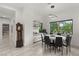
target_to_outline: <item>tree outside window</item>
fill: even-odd
[[[52,33],[53,31],[53,33],[57,32],[64,33],[72,33],[73,31],[73,25],[72,20],[67,20],[63,21],[59,21],[55,22],[50,22],[50,33]]]

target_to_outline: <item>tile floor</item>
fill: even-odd
[[[12,48],[8,46],[3,46],[5,47],[0,48],[0,56],[62,56],[61,53],[62,52],[56,53],[52,50],[51,53],[49,49],[44,50],[46,49],[42,46],[41,42],[37,42],[39,43],[36,43],[29,47],[16,48]],[[79,56],[79,49],[73,48],[71,48],[71,53],[68,53],[70,54],[66,55],[65,49],[64,47],[64,51],[63,55],[65,56]]]

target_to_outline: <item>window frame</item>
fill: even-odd
[[[49,24],[59,22],[70,21],[72,21],[72,35],[73,33],[73,19],[69,19],[65,20],[55,21],[49,22]],[[50,26],[50,34],[51,32],[51,24]]]

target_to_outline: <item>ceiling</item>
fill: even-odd
[[[37,9],[41,8],[41,11],[43,9],[47,9],[48,11],[48,9],[53,11],[56,12],[67,9],[69,9],[73,8],[71,9],[75,8],[79,8],[79,3],[49,3],[55,6],[56,7],[51,9],[49,4],[47,3],[0,3],[0,5],[4,5],[9,6],[13,8],[19,9],[23,9],[25,6],[29,5],[33,6],[33,5],[37,7]]]
[[[15,9],[23,10],[24,7],[29,8],[27,6],[30,6],[33,7],[33,10],[39,14],[41,15],[49,15],[49,14],[54,14],[59,12],[61,12],[66,10],[74,10],[79,8],[79,3],[50,3],[50,4],[47,3],[0,3],[0,5],[2,5],[2,6],[8,6]],[[55,6],[54,8],[50,8],[50,4],[54,5]],[[10,9],[9,12],[8,11],[6,13],[10,13]],[[5,11],[5,9],[2,9],[3,11]],[[0,8],[1,9],[1,8]]]

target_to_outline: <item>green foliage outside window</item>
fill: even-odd
[[[54,23],[50,23],[50,26],[51,30],[50,28],[51,34],[53,31],[53,33],[58,31],[58,26],[56,22],[52,22]]]
[[[53,22],[50,23],[50,33],[60,32],[61,33],[72,33],[73,27],[72,20],[69,21],[68,19],[67,21],[65,21]],[[62,24],[62,26],[59,25]]]
[[[72,23],[65,23],[62,29],[64,33],[65,32],[68,33],[72,32]]]

